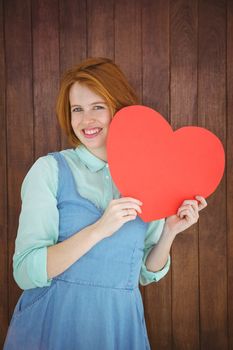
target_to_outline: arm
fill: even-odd
[[[50,286],[53,277],[61,273],[96,244],[102,237],[97,234],[97,229],[95,224],[87,227],[63,242],[57,243],[59,227],[59,216],[56,199],[58,170],[56,160],[51,156],[38,158],[27,174],[23,182],[21,190],[22,206],[19,221],[17,236],[15,243],[15,252],[13,258],[13,271],[14,279],[21,289],[28,289],[38,287]]]
[[[115,233],[125,222],[136,219],[134,215],[125,216],[119,215],[124,207],[124,202],[131,202],[132,208],[138,210],[139,206],[138,200],[131,198],[122,198],[113,200],[110,202],[101,219],[81,230],[62,242],[58,243],[59,223],[59,212],[57,206],[58,168],[56,160],[51,156],[46,156],[38,159],[32,167],[24,180],[21,193],[22,201],[22,209],[20,215],[20,220],[16,242],[15,253],[13,258],[14,276],[16,283],[23,289],[48,286],[52,283],[52,278],[62,273],[87,252],[97,243],[101,240]]]
[[[150,270],[148,265],[147,267],[147,259],[151,252],[155,247],[157,243],[158,243],[163,231],[165,222],[165,219],[159,219],[161,220],[156,220],[151,222],[148,224],[148,228],[146,234],[144,245],[144,253],[143,257],[142,262],[139,281],[141,285],[145,286],[149,284],[154,282],[158,282],[161,279],[168,273],[170,266],[171,261],[170,256],[171,255],[168,255],[167,260],[165,264],[162,268],[158,270],[153,268],[153,266]]]
[[[59,216],[56,197],[58,181],[58,170],[56,161],[52,156],[38,158],[27,174],[23,182],[21,190],[22,207],[19,220],[19,224],[15,246],[15,252],[13,258],[13,271],[14,279],[21,289],[49,286],[53,278],[64,271],[89,250],[99,241],[104,238],[98,232],[96,224],[90,225],[63,242],[57,244],[59,221]]]
[[[88,251],[97,243],[102,239],[101,235],[98,233],[97,224],[95,223],[86,227],[80,231],[64,241],[49,247],[47,253],[47,270],[48,278],[52,278],[58,275],[63,272]]]
[[[28,289],[48,286],[52,283],[52,278],[58,275],[64,271],[102,239],[104,238],[97,227],[97,223],[86,227],[63,242],[57,243],[59,227],[59,215],[56,198],[58,182],[58,169],[56,160],[51,156],[46,156],[38,159],[33,165],[27,174],[22,185],[21,192],[22,206],[19,221],[17,236],[15,243],[15,252],[13,258],[13,271],[14,279],[21,289]]]
[[[48,276],[51,278],[58,275],[64,271],[88,251],[97,243],[103,239],[111,236],[120,229],[124,223],[135,219],[136,215],[136,210],[140,212],[139,201],[133,198],[127,197],[123,197],[118,199],[114,199],[110,201],[102,217],[93,224],[86,227],[71,237],[60,243],[52,246],[48,248],[48,257],[47,266]],[[128,216],[123,216],[123,210],[125,207],[129,207],[133,208],[133,214]]]
[[[179,209],[178,208],[177,214],[167,217],[165,223],[161,236],[157,244],[153,248],[147,258],[146,263],[148,270],[153,271],[157,271],[163,268],[168,258],[171,247],[176,235],[182,232],[198,221],[199,215],[199,211],[206,207],[207,203],[203,196],[196,196],[196,200],[185,200]]]
[[[146,264],[148,271],[156,272],[160,270],[164,267],[168,260],[171,247],[176,235],[171,232],[170,233],[164,224],[164,227],[162,231],[162,233],[158,242],[152,249],[147,257]]]
[[[58,238],[59,220],[59,215],[57,207],[56,193],[57,189],[56,179],[58,171],[56,168],[56,161],[51,156],[38,158],[32,166],[24,178],[21,188],[21,198],[22,202],[18,228],[15,243],[15,251],[13,257],[13,275],[16,282],[21,289],[49,286],[52,280],[48,280],[46,267],[47,253],[47,247],[56,243]]]

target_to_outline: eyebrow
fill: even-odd
[[[100,104],[106,104],[106,102],[102,101],[97,101],[92,103],[89,105]],[[71,107],[80,106],[82,105],[75,104],[73,105],[71,105]]]

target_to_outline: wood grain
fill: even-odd
[[[170,13],[170,47],[171,69],[171,84],[170,91],[171,99],[170,103],[171,107],[171,124],[174,130],[186,125],[197,125],[197,17],[197,1],[176,0],[171,2]],[[172,268],[172,311],[173,343],[172,349],[183,350],[195,350],[199,348],[199,294],[198,290],[199,286],[198,279],[198,225],[196,224],[176,237],[172,250],[173,263]]]
[[[30,1],[27,0],[22,3],[13,0],[5,1],[5,53],[7,82],[6,95],[6,117],[7,123],[6,127],[7,137],[7,156],[8,176],[7,180],[8,192],[8,205],[7,209],[8,223],[8,257],[9,273],[8,277],[9,313],[10,320],[15,305],[22,291],[17,286],[13,278],[12,261],[21,203],[20,198],[20,190],[23,179],[33,161],[34,138],[33,131],[33,110],[32,87],[32,61],[31,28],[31,8]]]
[[[199,246],[200,276],[200,322],[201,326],[200,341],[200,345],[201,349],[228,349],[227,330],[227,259],[226,255],[227,251],[226,220],[226,174],[225,174],[216,192],[208,198],[208,207],[200,218],[199,224],[200,232]],[[226,5],[225,1],[210,1],[206,0],[199,3],[199,47],[198,70],[198,119],[199,125],[205,127],[217,135],[220,138],[225,148],[226,144]]]
[[[143,89],[143,104],[155,109],[163,115],[168,121],[170,117],[169,114],[169,42],[169,1],[160,0],[155,2],[146,0],[142,2],[142,59],[143,79],[142,83]],[[171,349],[172,341],[171,306],[171,272],[165,278],[156,283],[144,287],[144,300],[145,314],[149,338],[152,349]]]
[[[54,151],[60,148],[60,130],[55,115],[55,103],[58,91],[59,79],[59,25],[58,2],[57,0],[48,1],[44,0],[32,0],[33,46],[33,80],[34,114],[34,130],[35,152],[35,159],[50,152]]]
[[[8,268],[8,247],[7,224],[7,157],[6,112],[5,97],[6,99],[6,87],[5,64],[4,34],[4,24],[3,1],[1,0],[0,3],[0,92],[1,90],[0,99],[0,248],[0,279],[1,283],[0,292],[0,330],[1,328],[0,337],[0,348],[2,348],[9,321],[8,316]]]
[[[87,0],[87,53],[88,57],[96,57],[101,56],[105,57],[114,58],[114,4],[113,0],[97,0],[95,1]]]
[[[132,85],[135,89],[140,99],[142,98],[142,81],[141,40],[141,6],[140,1],[132,0],[126,1],[120,0],[115,2],[115,15],[114,19],[115,25],[115,62],[118,64],[125,74],[128,80]]]
[[[228,328],[229,345],[229,349],[233,349],[233,1],[229,0],[227,10],[227,119],[226,121],[227,125],[226,136],[227,138],[226,143],[227,157],[226,155],[227,163],[226,175],[227,187],[226,199],[227,211],[227,228],[226,232],[228,237],[227,241],[228,253],[228,262],[227,266],[228,272]]]

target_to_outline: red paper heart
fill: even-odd
[[[195,199],[194,195],[200,195],[206,198],[216,189],[224,173],[225,159],[224,151],[221,141],[211,132],[204,128],[195,126],[183,127],[174,132],[164,117],[149,107],[136,105],[123,108],[116,113],[110,125],[107,141],[107,151],[109,167],[112,178],[123,197],[132,197],[143,201],[142,212],[139,216],[146,222],[163,218],[175,214],[185,199]]]

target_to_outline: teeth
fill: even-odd
[[[84,133],[87,134],[94,134],[100,131],[100,128],[95,128],[97,129],[87,130],[84,129]]]

